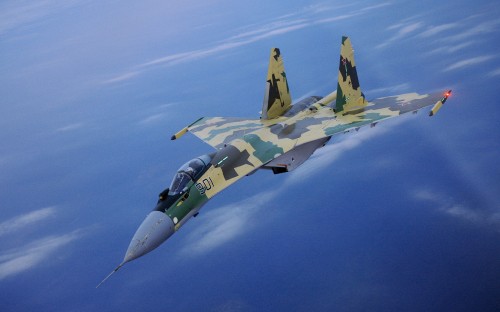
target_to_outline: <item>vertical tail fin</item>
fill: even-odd
[[[285,73],[284,66],[280,51],[278,48],[272,48],[269,63],[266,85],[266,90],[262,110],[261,119],[272,119],[280,116],[288,110],[291,104],[291,98],[288,85],[287,78]]]
[[[343,35],[340,53],[340,58],[338,78],[337,94],[335,111],[337,112],[346,111],[344,112],[350,111],[363,110],[366,105],[368,104],[363,93],[361,92],[354,57],[354,51],[349,38]]]

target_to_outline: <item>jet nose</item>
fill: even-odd
[[[125,263],[140,257],[156,248],[174,233],[174,225],[172,221],[165,213],[158,211],[153,211],[147,215],[147,216],[135,233],[131,241],[124,258],[123,263]]]

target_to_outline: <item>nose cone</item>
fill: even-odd
[[[174,233],[174,225],[172,221],[165,213],[158,211],[153,211],[147,215],[147,216],[135,233],[130,243],[123,261],[125,263],[140,257],[156,248]]]

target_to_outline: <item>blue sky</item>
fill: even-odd
[[[44,1],[3,1],[0,5],[0,142],[0,299],[3,311],[77,311],[155,309],[190,311],[356,311],[368,309],[378,311],[496,311],[500,305],[500,165],[500,143],[497,94],[500,75],[498,5],[492,1],[349,1],[291,1],[285,6],[264,0],[244,4],[231,1]],[[281,48],[293,98],[328,94],[336,85],[340,36],[348,34],[354,45],[361,86],[368,99],[413,91],[422,93],[451,88],[455,93],[436,117],[428,118],[425,112],[387,122],[355,134],[340,135],[294,173],[274,176],[268,171],[258,172],[221,193],[204,207],[201,214],[154,252],[126,266],[99,289],[94,286],[120,262],[136,227],[155,204],[157,194],[167,186],[176,169],[187,160],[210,151],[210,147],[190,135],[172,143],[169,138],[175,132],[201,116],[233,116],[256,117],[260,111],[270,47]]]

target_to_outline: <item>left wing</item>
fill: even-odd
[[[232,117],[203,117],[191,124],[172,136],[172,140],[178,139],[188,131],[192,133],[206,143],[217,149],[219,149],[229,142],[248,133],[263,127],[263,124],[260,119],[248,119]]]
[[[299,114],[281,123],[283,129],[271,132],[277,135],[279,139],[287,138],[293,140],[293,148],[318,140],[368,125],[374,125],[378,122],[410,112],[415,112],[425,107],[433,105],[430,115],[434,115],[451,94],[451,90],[444,92],[425,94],[410,93],[379,98],[371,101],[366,100],[360,86],[352,45],[350,39],[344,36],[342,38],[336,95],[336,99],[329,104],[319,101]],[[271,134],[265,136],[272,138]]]
[[[392,117],[396,117],[409,112],[415,112],[422,108],[433,105],[430,116],[434,115],[446,101],[451,94],[451,89],[445,92],[441,92],[421,95],[416,93],[411,93],[379,98],[371,101],[366,101],[364,94],[362,93],[357,73],[357,68],[354,59],[354,51],[350,39],[343,35],[341,46],[337,90],[337,96],[334,110],[336,114],[335,120],[330,121],[324,129],[326,135],[333,135],[340,132],[363,126],[367,124],[372,124]]]
[[[336,119],[330,122],[323,128],[325,135],[331,136],[339,133],[356,129],[369,124],[373,126],[379,122],[394,117],[411,112],[416,112],[422,108],[434,105],[429,116],[433,116],[436,112],[446,101],[451,94],[451,90],[444,92],[439,92],[428,94],[423,94],[411,93],[379,98],[368,102],[368,105],[361,111],[356,111],[346,112],[342,114],[338,114]]]

